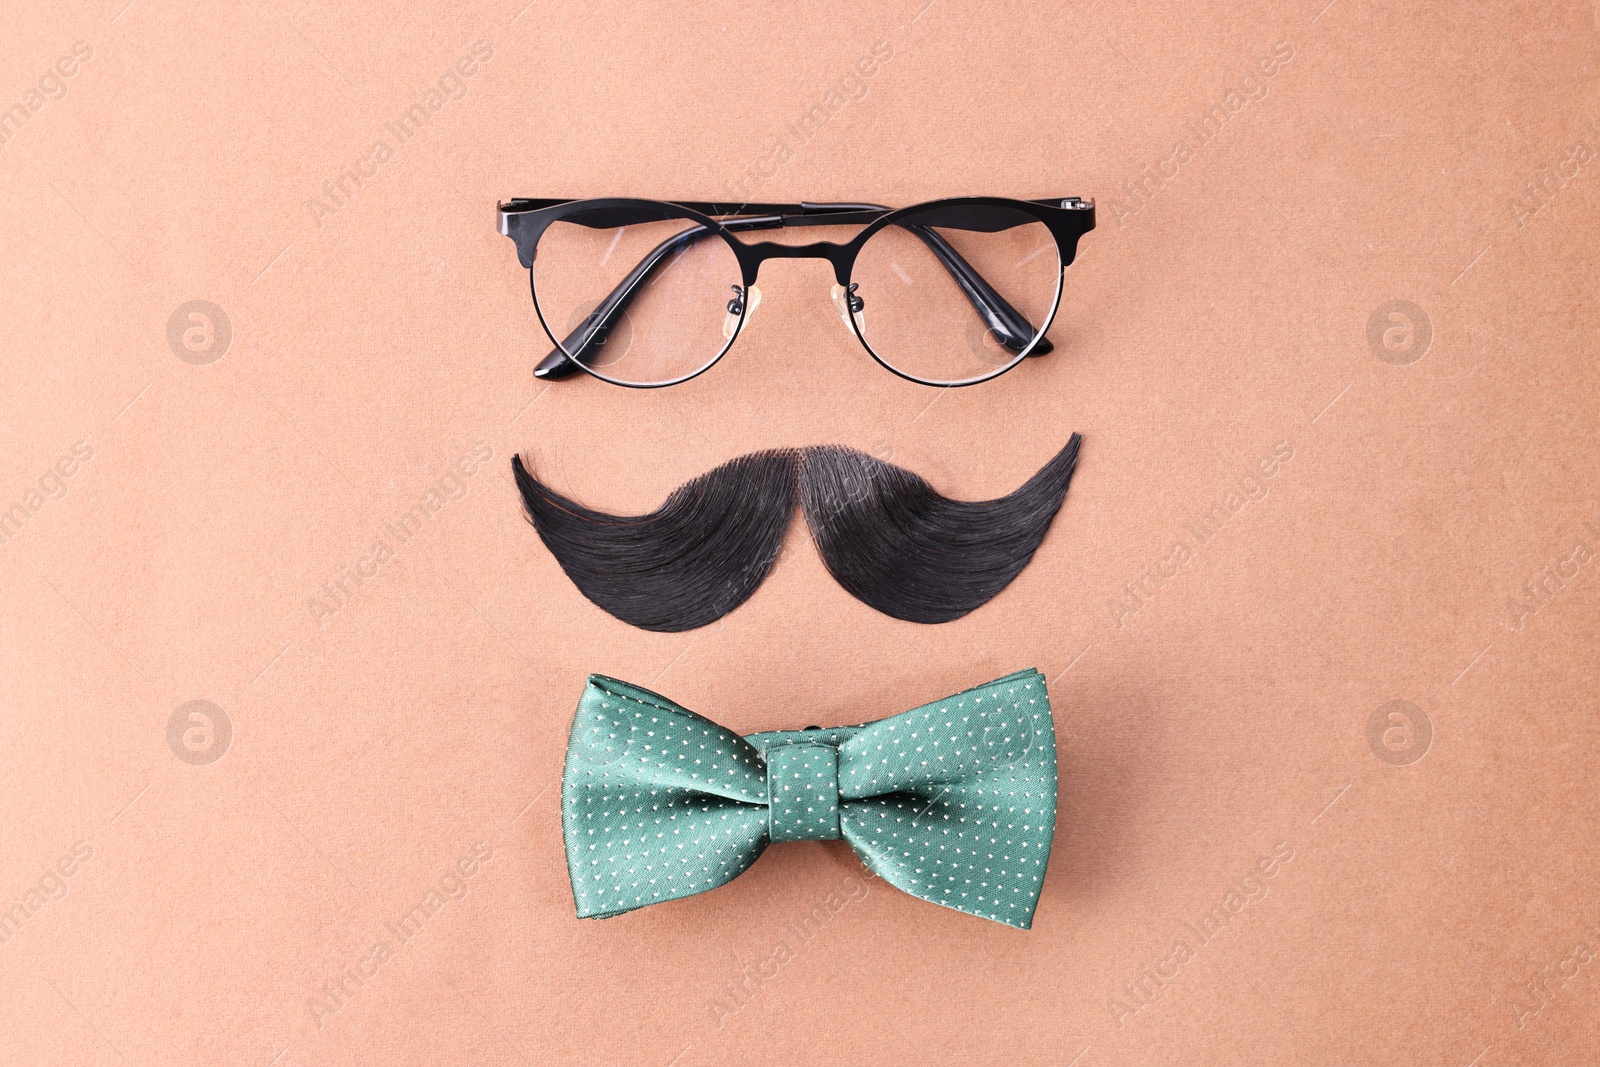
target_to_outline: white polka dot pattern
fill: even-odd
[[[1030,926],[1050,855],[1057,803],[1056,746],[1045,681],[1030,669],[887,719],[852,727],[737,735],[647,690],[602,676],[591,676],[574,719],[563,778],[563,831],[578,916],[604,917],[713,889],[742,873],[772,841],[844,838],[876,874],[908,893],[964,912],[1026,929]]]
[[[833,746],[801,741],[769,748],[765,753],[767,770],[769,837],[771,841],[838,839],[841,835],[839,821],[838,749]]]

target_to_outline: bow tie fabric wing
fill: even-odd
[[[578,917],[602,918],[720,887],[750,867],[772,841],[844,839],[884,881],[925,900],[1024,929],[1030,927],[1049,859],[1057,804],[1056,746],[1045,681],[1029,669],[886,719],[855,726],[739,735],[652,692],[605,676],[590,676],[574,718],[562,784],[563,832]]]

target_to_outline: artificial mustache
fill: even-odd
[[[616,516],[580,505],[541,483],[513,456],[513,472],[531,523],[578,591],[605,611],[634,626],[658,632],[682,632],[715,622],[749,598],[772,568],[796,505],[803,509],[811,536],[828,571],[853,596],[886,615],[919,623],[943,623],[962,617],[995,596],[1028,564],[1062,504],[1076,463],[1081,437],[1074,433],[1063,449],[1015,492],[990,501],[970,502],[945,498],[917,474],[840,445],[773,450],[742,456],[678,487],[657,510],[638,516]]]

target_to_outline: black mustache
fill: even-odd
[[[603,610],[632,625],[657,632],[681,632],[712,623],[743,603],[763,581],[778,553],[796,502],[796,454],[790,449],[747,454],[675,488],[659,509],[641,516],[619,517],[587,508],[549,489],[525,470],[519,455],[512,458],[513,470],[527,513],[543,542],[579,591]]]
[[[929,624],[952,621],[983,605],[1007,585],[1027,566],[1062,503],[1075,467],[1081,437],[1074,433],[1065,447],[1022,486],[1009,495],[984,502],[956,501],[943,496],[917,474],[853,450],[836,446],[807,449],[801,468],[801,498],[811,535],[828,570],[847,591],[871,607],[899,619]]]
[[[1081,437],[1074,433],[1064,448],[1014,493],[988,501],[967,503],[942,496],[917,474],[848,448],[830,446],[758,452],[733,460],[678,487],[657,510],[641,516],[615,516],[582,506],[543,485],[513,456],[513,472],[531,523],[566,574],[588,599],[623,622],[657,632],[680,632],[715,622],[749,598],[771,570],[796,505],[803,507],[811,535],[828,570],[849,593],[885,614],[907,621],[938,624],[959,618],[991,599],[1028,564],[1062,504],[1076,463]]]

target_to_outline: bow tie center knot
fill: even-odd
[[[769,837],[770,841],[817,840],[837,839],[841,837],[839,822],[838,750],[830,745],[808,742],[797,742],[770,748],[766,754]]]

